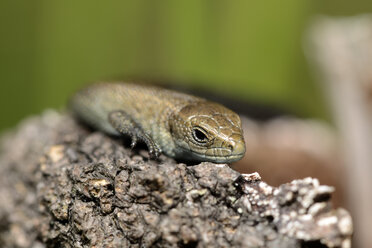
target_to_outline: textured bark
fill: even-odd
[[[0,247],[276,247],[349,247],[352,230],[352,223],[348,212],[342,209],[332,209],[329,200],[333,188],[319,185],[318,180],[309,178],[294,181],[275,188],[264,183],[258,174],[242,175],[225,165],[206,163],[188,166],[163,156],[157,161],[148,160],[147,150],[127,149],[120,139],[114,139],[99,132],[91,132],[78,124],[68,116],[51,111],[25,121],[16,130],[2,137],[0,160]]]

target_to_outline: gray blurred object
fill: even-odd
[[[317,18],[309,33],[308,42],[306,51],[308,55],[319,67],[326,91],[330,99],[335,121],[341,134],[344,158],[347,171],[349,204],[354,218],[355,232],[354,240],[357,247],[371,247],[372,241],[371,229],[372,217],[372,199],[371,195],[372,183],[372,108],[371,102],[372,84],[372,16],[367,15],[348,18]]]

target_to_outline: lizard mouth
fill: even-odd
[[[244,151],[240,151],[239,153],[235,153],[227,155],[211,155],[186,149],[185,148],[181,150],[183,150],[183,154],[180,156],[188,160],[204,162],[221,163],[229,163],[234,162],[239,160],[244,157],[245,152],[245,148]]]
[[[206,161],[210,162],[219,163],[229,163],[234,162],[239,160],[243,157],[245,153],[241,153],[239,154],[234,154],[226,156],[214,156],[201,154],[197,154],[201,157]]]
[[[231,142],[227,149],[227,147],[219,147],[208,150],[203,154],[198,155],[204,157],[205,160],[216,163],[229,163],[237,161],[241,159],[244,155],[246,150],[244,141],[243,140],[239,140],[237,141]]]

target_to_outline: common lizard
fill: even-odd
[[[135,146],[138,141],[143,141],[148,146],[150,157],[157,158],[161,152],[173,158],[197,161],[208,161],[218,163],[227,163],[239,160],[245,155],[245,144],[239,116],[234,112],[219,104],[194,96],[174,91],[151,86],[132,83],[99,83],[87,87],[77,92],[71,99],[69,106],[75,116],[89,125],[108,134],[115,135],[129,135],[131,139],[131,147]]]

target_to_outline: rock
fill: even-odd
[[[345,209],[332,209],[329,199],[334,188],[320,185],[316,179],[308,178],[294,181],[276,188],[267,185],[258,174],[242,175],[223,164],[203,163],[189,166],[162,155],[158,161],[149,160],[146,152],[139,149],[129,150],[122,141],[97,132],[93,132],[78,124],[67,115],[49,111],[40,116],[26,120],[14,131],[5,135],[1,140],[0,165],[0,246],[5,247],[273,247],[349,247],[353,228],[351,217]]]

